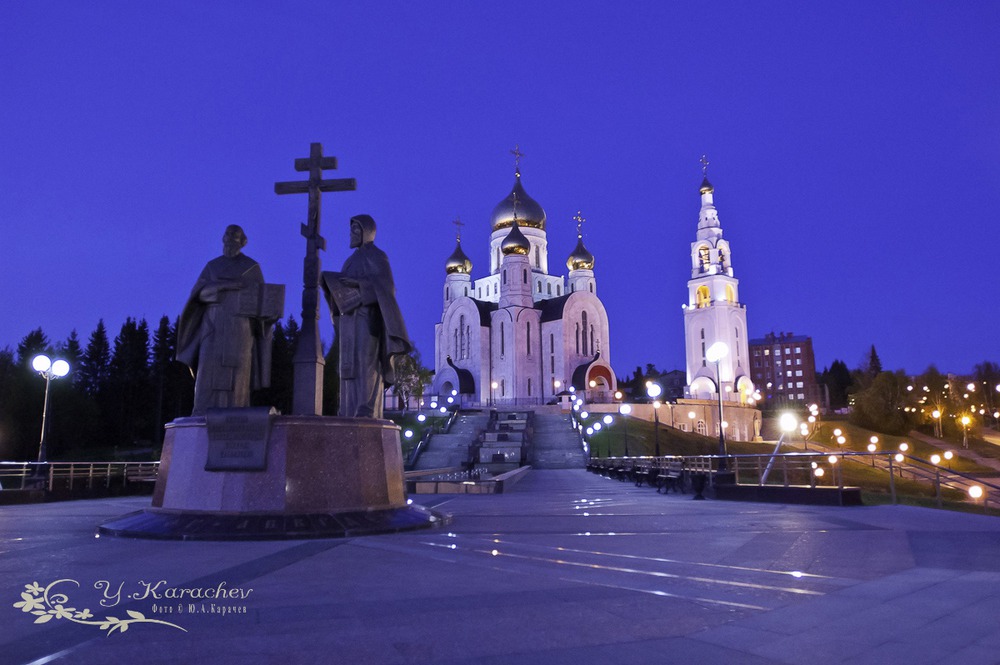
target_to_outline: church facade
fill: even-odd
[[[584,246],[581,228],[582,218],[577,214],[578,243],[566,262],[568,276],[550,274],[545,210],[524,191],[519,167],[515,169],[515,182],[509,194],[494,208],[490,218],[489,274],[473,280],[472,263],[463,251],[460,234],[454,253],[446,260],[442,320],[435,327],[435,374],[432,391],[440,395],[460,394],[465,401],[499,405],[532,405],[549,403],[570,389],[585,394],[588,401],[610,401],[617,386],[610,362],[610,333],[607,313],[597,294],[593,255]]]

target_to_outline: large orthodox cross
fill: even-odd
[[[703,171],[703,177],[707,177],[707,170],[709,163],[705,154],[703,154],[699,160],[702,165]]]
[[[325,240],[320,234],[320,205],[322,192],[352,191],[356,190],[356,182],[354,178],[334,179],[323,179],[322,171],[337,169],[337,157],[323,157],[321,143],[311,143],[309,157],[294,159],[295,171],[310,173],[308,179],[303,181],[277,182],[274,187],[276,195],[308,193],[307,223],[300,225],[301,234],[307,239],[307,248],[304,262],[301,328],[294,358],[293,415],[322,415],[323,379],[324,360],[319,335],[319,293],[321,260],[318,252],[325,249]]]
[[[460,243],[461,237],[461,228],[466,224],[460,220],[460,217],[456,217],[456,219],[452,222],[456,227],[456,238]]]

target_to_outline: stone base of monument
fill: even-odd
[[[403,470],[398,427],[389,421],[315,416],[274,416],[263,412],[267,430],[258,443],[240,439],[239,426],[229,425],[228,441],[223,428],[210,437],[211,419],[218,416],[180,418],[168,424],[151,508],[119,517],[99,526],[98,534],[124,537],[195,540],[248,540],[325,538],[377,534],[443,526],[451,517],[407,502],[404,490]],[[220,414],[231,421],[247,420],[250,410],[228,410]],[[260,422],[261,412],[250,416]]]

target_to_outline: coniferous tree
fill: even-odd
[[[110,373],[111,351],[106,329],[102,318],[89,338],[88,344],[83,354],[80,365],[80,382],[85,392],[96,399],[107,389]]]
[[[32,359],[37,355],[41,353],[52,355],[52,349],[47,337],[40,327],[27,334],[20,342],[17,348],[18,362],[22,367],[31,368]]]
[[[151,429],[152,423],[149,360],[149,334],[147,322],[143,319],[137,322],[129,316],[114,341],[114,352],[111,362],[111,377],[114,439],[117,445],[129,445],[140,439],[152,440]]]
[[[822,372],[820,380],[828,389],[830,403],[830,407],[834,409],[838,409],[846,407],[848,403],[848,394],[852,385],[852,378],[851,373],[844,361],[840,360],[834,360],[830,367]]]

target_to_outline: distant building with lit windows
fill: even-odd
[[[804,405],[815,403],[823,407],[827,404],[825,388],[817,382],[812,341],[809,336],[784,333],[776,334],[772,332],[763,337],[750,340],[751,367],[751,377],[761,393],[765,405],[769,407]]]

